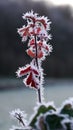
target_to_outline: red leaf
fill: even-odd
[[[29,50],[28,48],[27,53],[30,57],[35,58],[36,57],[36,53],[34,52],[30,49]],[[43,52],[40,50],[38,50],[37,58],[39,58],[39,59],[43,57]]]
[[[27,78],[26,83],[28,85],[30,85],[32,78],[32,74],[31,72]]]
[[[40,42],[39,41],[38,46],[42,47],[44,45],[42,44],[44,43]]]
[[[47,46],[44,48],[48,51],[49,51],[49,47]]]
[[[37,29],[36,35],[38,35],[40,33],[41,29],[39,26]]]
[[[34,22],[32,23],[35,23],[35,18],[30,16],[26,16],[26,18],[30,19]]]
[[[24,69],[20,71],[20,75],[26,75],[29,71],[30,73],[30,66],[29,66]]]
[[[30,49],[28,49],[27,52],[28,55],[33,58],[35,57],[35,53]]]
[[[27,78],[26,81],[26,85],[32,88],[36,88],[37,90],[38,86],[37,88],[38,83],[37,85],[36,80],[35,82],[32,75],[32,71]]]
[[[33,74],[39,75],[38,71],[34,69],[31,70],[35,73]]]
[[[33,87],[37,89],[38,87],[37,86],[38,84],[33,80],[32,79],[31,86],[32,87]]]
[[[46,30],[46,25],[48,24],[46,24],[44,19],[39,19],[41,20],[36,20],[36,22],[38,21],[41,22],[44,26]]]
[[[39,59],[43,57],[43,53],[44,52],[40,51],[37,56]]]
[[[48,45],[45,44],[45,46],[41,41],[40,43],[39,41],[38,46],[43,48],[47,50],[48,51],[49,50]]]
[[[36,40],[32,39],[29,44],[30,46],[33,45],[34,45],[35,41]]]

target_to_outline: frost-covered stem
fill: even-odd
[[[21,121],[22,125],[25,126],[25,125],[22,119]]]
[[[38,92],[39,101],[41,104],[41,94],[40,89],[39,87]]]
[[[39,70],[39,67],[37,55],[38,51],[37,53],[37,47],[36,38],[36,34],[35,37],[35,50],[36,50],[35,54],[36,54],[35,58],[36,60],[36,64]]]
[[[16,116],[15,115],[16,119],[20,120],[18,121],[21,122],[24,127],[25,125],[20,114],[16,113],[16,115],[18,115],[18,117]]]
[[[36,52],[36,57],[35,58],[37,67],[39,70],[39,67],[37,55],[38,52],[37,49],[36,36],[35,34],[34,38],[35,36],[35,47],[36,51],[35,54]],[[38,92],[39,103],[41,103],[41,92],[39,87]],[[40,80],[40,77],[39,78]]]

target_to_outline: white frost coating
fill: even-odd
[[[19,67],[19,68],[16,72],[17,77],[21,77],[27,74],[27,73],[21,75],[20,72],[28,68],[29,67],[31,66],[28,64],[27,65],[23,67]]]
[[[24,130],[24,128],[16,126],[11,126],[13,127],[8,130]]]
[[[51,46],[49,42],[47,45],[45,41],[43,41],[44,48],[43,49],[43,53],[47,53],[45,55],[51,54],[49,53],[52,52],[53,48],[52,49],[52,44]],[[47,46],[48,50],[45,49]]]
[[[25,111],[21,111],[18,107],[18,109],[16,109],[11,112],[10,113],[11,117],[15,117],[16,115],[16,113],[21,115],[22,117],[26,118],[27,115],[23,112]]]
[[[71,121],[71,125],[69,126],[71,126],[71,130],[73,130],[73,118]]]
[[[73,97],[68,98],[70,99],[65,100],[62,104],[60,108],[58,108],[58,112],[59,112],[63,109],[65,105],[70,104],[73,110]]]
[[[63,117],[65,119],[69,118],[68,117],[68,115],[61,114],[56,111],[52,110],[48,112],[45,113],[47,114],[44,114],[45,119],[47,115],[53,115],[54,114],[58,116],[59,117]]]
[[[50,40],[52,40],[52,35],[50,33],[48,36],[49,41]]]
[[[51,40],[51,35],[48,36],[48,32],[46,31],[50,30],[50,26],[51,22],[50,21],[47,17],[43,16],[38,16],[38,15],[36,12],[35,14],[33,10],[30,11],[24,14],[23,13],[23,17],[22,15],[23,19],[27,19],[27,22],[29,26],[25,26],[25,25],[20,29],[18,29],[18,33],[21,35],[22,39],[23,42],[27,40],[27,36],[23,36],[23,31],[19,31],[22,29],[25,29],[26,27],[30,27],[29,30],[29,34],[30,33],[34,30],[35,34],[37,32],[37,28],[40,27],[41,30],[39,34],[40,38],[42,37],[47,39],[46,40],[48,40],[48,39]],[[35,20],[35,27],[31,27],[30,26],[34,24],[34,18]],[[30,23],[29,20],[28,19],[30,19]],[[30,38],[32,36],[31,34]],[[39,24],[40,22],[40,26]]]
[[[25,42],[27,39],[27,35],[23,36],[24,31],[20,31],[23,30],[25,30],[26,26],[24,25],[22,28],[18,29],[17,30],[17,31],[20,35],[22,38],[22,42]]]
[[[31,26],[29,29],[30,34],[33,30],[33,28]]]
[[[39,68],[40,80],[40,84],[39,85],[41,93],[42,104],[44,101],[44,87],[43,86],[44,82],[44,78],[43,74],[44,76],[43,70],[41,66],[41,64],[40,60],[38,60]]]
[[[19,115],[20,117],[24,123],[25,124],[27,125],[27,121],[26,120],[27,115],[23,110],[22,112],[19,108],[17,109],[16,109],[11,112],[10,113],[11,117],[14,119],[18,119],[19,121]]]
[[[34,112],[32,116],[30,117],[29,122],[31,122],[34,117],[37,113],[38,110],[42,105],[46,107],[52,106],[52,107],[56,108],[53,101],[51,102],[46,103],[42,102],[41,105],[38,101],[37,104],[37,105],[38,106],[34,107]]]
[[[73,109],[73,97],[71,98],[70,96],[70,98],[63,102],[63,106],[65,106],[67,104],[71,104]]]
[[[31,24],[28,25],[30,26],[23,26],[22,28],[18,29],[18,32],[22,38],[22,42],[25,42],[27,39],[29,35],[33,30],[33,27],[32,29]],[[24,31],[21,31],[22,30]],[[31,35],[32,37],[32,34]]]
[[[32,73],[33,77],[33,78],[35,82],[35,83],[39,84],[37,86],[38,89],[40,86],[40,79],[39,81],[40,72],[36,65],[35,63],[34,65],[34,60],[32,60],[31,64],[30,62],[31,68],[32,70],[36,70],[38,73],[38,75],[34,73]]]
[[[37,85],[36,86],[37,88],[31,86],[31,84],[27,85],[26,82],[27,79],[29,75],[24,79],[23,78],[23,82],[26,86],[31,88],[32,89],[39,89],[39,79],[35,77],[37,76],[34,74],[33,75],[33,79]]]
[[[37,106],[35,108],[34,106],[34,110],[33,108],[34,112],[30,118],[29,119],[29,123],[27,124],[29,124],[37,113],[37,112],[39,108],[39,106],[40,108],[42,104],[43,106],[43,103],[39,104],[41,103],[37,102]]]
[[[32,73],[32,80],[34,80],[37,88],[38,90],[40,82],[39,77],[40,72],[39,71],[35,63],[35,60],[31,60],[33,61],[30,63],[30,69],[29,73],[33,72]],[[29,75],[28,75],[27,76],[24,80],[23,78],[23,83],[27,86],[31,88],[36,89],[30,85],[32,84],[27,85],[26,81],[27,81]],[[19,75],[19,73],[21,71],[17,71]],[[21,69],[24,70],[24,69],[25,68]],[[36,70],[37,74],[35,72]],[[29,67],[28,65],[27,67]],[[28,74],[28,71],[27,73]]]
[[[22,38],[22,42],[25,42],[27,40],[27,36],[25,36]]]
[[[67,130],[67,128],[65,124],[67,123],[71,123],[71,120],[67,118],[65,118],[65,119],[61,121],[61,123],[64,129]]]
[[[43,16],[38,16],[38,15],[36,12],[35,14],[33,10],[30,11],[22,15],[23,19],[27,21],[26,27],[25,24],[22,28],[18,29],[18,32],[22,38],[22,40],[23,42],[27,40],[29,38],[31,39],[28,41],[33,40],[34,40],[34,44],[33,41],[31,41],[31,44],[28,44],[28,48],[29,47],[27,51],[29,50],[29,52],[27,52],[28,55],[34,59],[30,64],[25,66],[26,67],[20,67],[17,71],[16,73],[18,77],[21,77],[25,75],[28,76],[22,81],[26,84],[24,85],[31,87],[29,88],[34,88],[39,89],[40,87],[41,95],[43,99],[43,85],[44,81],[43,70],[41,66],[42,60],[44,60],[46,56],[50,54],[51,51],[52,53],[52,46],[49,44],[47,44],[50,39],[51,41],[51,34],[48,35],[49,29],[50,31],[50,26],[51,22],[50,21],[47,17]],[[20,123],[24,126],[26,127],[22,128],[13,126],[14,127],[10,130],[21,129],[27,129],[26,126],[27,126],[25,118],[26,118],[26,114],[22,111],[19,110],[21,109],[17,109],[13,111],[10,114],[13,118],[18,119],[19,123]],[[40,106],[41,108],[42,104],[44,107],[47,107],[51,105],[51,106],[55,108],[53,103],[51,102],[50,102],[47,104],[46,105],[43,101],[42,103],[38,103],[38,105],[34,112],[34,113],[31,118],[30,120],[32,120],[34,116],[37,112]],[[42,113],[37,119],[39,122],[40,118],[44,118]],[[53,112],[53,110],[51,111],[49,111],[49,113]],[[48,130],[49,130],[49,128],[47,125]],[[40,126],[38,129],[40,130]],[[58,113],[56,112],[55,112],[56,114]],[[29,122],[28,125],[29,127]],[[36,53],[37,51],[37,55]],[[44,115],[46,115],[45,113]],[[30,128],[28,129],[30,130]]]
[[[18,28],[17,31],[20,35],[21,37],[23,33],[23,32],[20,31],[26,28],[26,26],[24,24],[22,28]]]
[[[62,117],[65,118],[61,121],[62,127],[63,125],[64,130],[66,130],[66,127],[64,123],[64,119],[66,121],[70,121],[68,120],[68,116],[66,115],[57,113],[57,111],[56,111],[51,110],[51,111],[45,113],[47,114],[44,114],[44,122],[46,117],[46,116],[53,115],[54,114],[58,116],[58,117]],[[50,126],[45,122],[48,128]]]
[[[32,17],[37,18],[38,14],[39,13],[34,13],[34,11],[32,10],[28,12],[24,14],[23,14],[22,18],[25,19],[28,17]]]
[[[73,130],[73,118],[65,118],[65,119],[61,121],[61,123],[63,126],[63,128],[67,130],[66,127],[65,123],[66,125],[66,123],[70,123],[70,126],[71,130]]]
[[[37,20],[41,20],[44,19],[46,26],[46,30],[50,30],[50,26],[51,22],[50,21],[47,17],[43,16],[39,16],[37,19]]]
[[[26,128],[18,127],[13,127],[8,130],[32,130],[32,128],[30,127],[24,127]],[[34,128],[33,130],[35,130]]]
[[[39,71],[36,64],[35,65],[35,61],[34,58],[30,64],[33,71],[34,70],[36,70],[39,74]]]

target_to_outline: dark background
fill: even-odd
[[[49,42],[51,43],[53,47],[53,51],[50,56],[49,55],[43,63],[44,73],[46,73],[46,76],[51,77],[57,78],[72,77],[73,79],[73,19],[71,9],[73,9],[69,6],[68,5],[64,6],[53,6],[52,4],[41,2],[33,2],[30,0],[24,0],[12,1],[8,1],[2,0],[4,1],[0,1],[0,76],[3,77],[8,77],[12,76],[14,77],[16,76],[15,73],[19,66],[21,67],[30,62],[31,58],[28,56],[27,55],[25,51],[27,46],[27,43],[21,43],[21,39],[19,35],[17,33],[17,28],[21,28],[24,24],[24,20],[22,18],[23,13],[27,13],[26,12],[31,10],[32,9],[40,15],[44,15],[49,17],[48,18],[52,21],[50,34],[51,33],[53,37],[53,39]]]

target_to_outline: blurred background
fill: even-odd
[[[26,48],[27,45],[25,43],[24,46],[21,42],[21,39],[19,35],[17,33],[17,28],[23,27],[21,26],[24,25],[24,21],[22,18],[23,13],[24,13],[31,10],[32,9],[40,15],[44,15],[49,17],[48,18],[52,21],[50,34],[51,33],[53,37],[51,43],[53,47],[53,51],[50,56],[51,57],[47,57],[47,58],[43,64],[43,67],[45,71],[47,77],[61,78],[66,77],[73,77],[73,7],[71,6],[73,3],[72,1],[70,6],[69,4],[66,5],[62,3],[62,5],[54,5],[57,4],[55,3],[60,4],[54,1],[59,1],[57,0],[53,0],[49,2],[49,0],[1,0],[0,3],[0,76],[3,77],[11,77],[11,76],[15,77],[15,73],[17,69],[19,66],[23,66],[27,63],[29,62],[30,58],[25,52]]]
[[[10,111],[14,109],[19,107],[23,110],[25,109],[28,113],[29,114],[33,111],[33,107],[36,103],[35,91],[26,89],[25,88],[23,92],[23,86],[22,79],[16,79],[16,75],[15,73],[20,65],[20,67],[21,67],[30,62],[30,57],[26,55],[25,49],[26,51],[27,44],[22,44],[21,39],[21,38],[17,33],[17,28],[21,28],[24,24],[24,20],[22,18],[23,13],[27,13],[26,12],[31,10],[32,9],[40,15],[44,15],[49,17],[48,18],[52,21],[50,34],[51,33],[53,37],[53,39],[49,42],[51,43],[53,47],[53,51],[49,57],[47,57],[43,64],[44,73],[46,74],[45,77],[45,87],[46,85],[45,94],[45,101],[54,100],[58,106],[64,99],[65,99],[71,96],[73,96],[73,48],[73,1],[71,0],[20,0],[0,0],[0,126],[1,130],[7,130],[11,127],[12,121],[10,121],[9,112]],[[26,98],[30,96],[30,103],[29,100]],[[12,89],[14,88],[20,88],[18,89]]]

